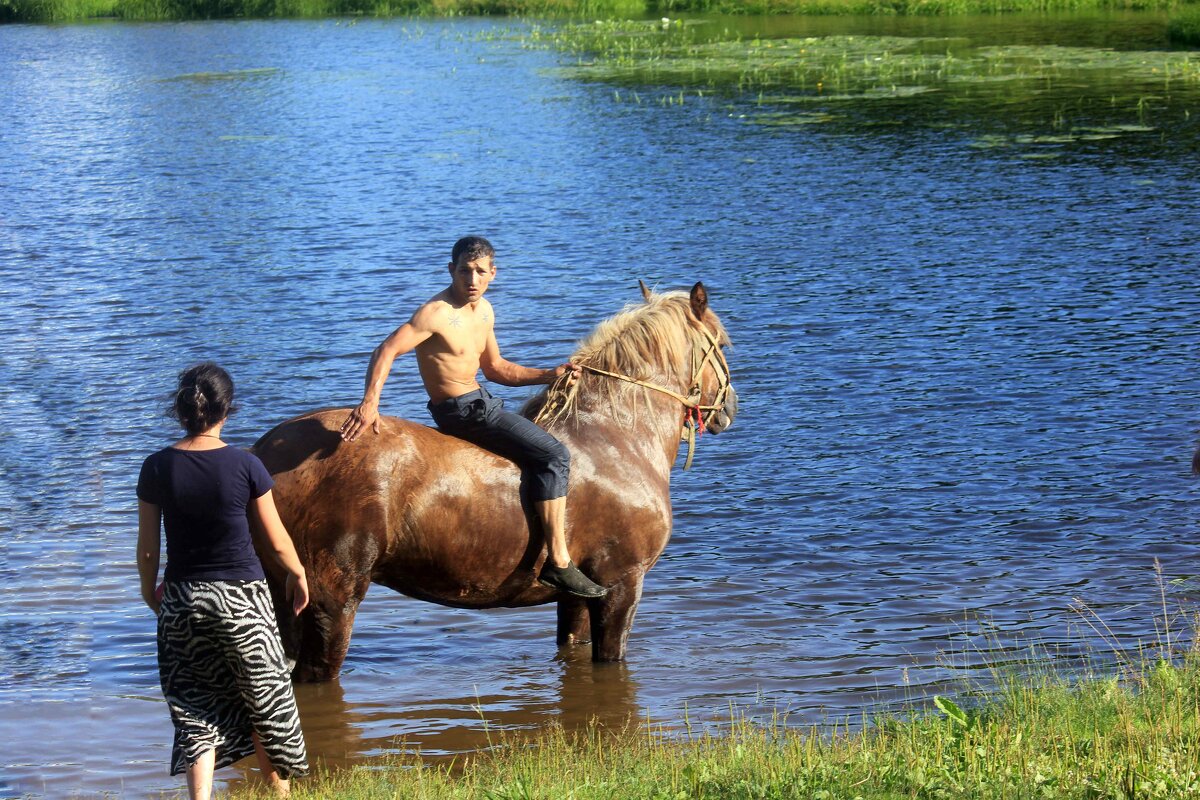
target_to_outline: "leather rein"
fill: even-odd
[[[694,455],[696,438],[703,433],[705,412],[715,412],[723,408],[731,386],[731,378],[728,365],[715,336],[701,323],[700,329],[709,343],[702,356],[698,356],[697,338],[692,336],[692,352],[693,372],[690,384],[690,394],[686,396],[671,389],[650,382],[583,364],[579,366],[587,372],[619,380],[664,394],[678,400],[684,408],[680,439],[688,443],[688,453],[683,470],[690,469]],[[700,380],[703,370],[711,363],[719,385],[711,403],[704,405]],[[548,403],[537,416],[535,422],[542,422],[550,407]]]

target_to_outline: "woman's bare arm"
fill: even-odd
[[[285,594],[292,607],[293,613],[298,614],[307,606],[309,599],[305,570],[299,559],[292,541],[280,518],[274,501],[272,492],[269,490],[251,503],[252,527],[263,551],[273,556],[275,561],[287,574]]]
[[[161,508],[157,505],[139,499],[138,506],[138,529],[137,562],[140,584],[141,596],[148,606],[157,614],[159,609],[159,601],[156,596],[161,544],[160,532],[161,522]]]

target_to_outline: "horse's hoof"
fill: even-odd
[[[563,591],[578,597],[589,599],[603,598],[609,590],[588,579],[574,564],[569,562],[566,567],[557,567],[547,561],[538,577],[538,582],[545,586]]]

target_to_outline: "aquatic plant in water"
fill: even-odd
[[[746,40],[706,29],[701,23],[602,22],[570,25],[547,31],[535,28],[530,38],[553,45],[576,58],[574,63],[563,68],[569,75],[588,80],[678,85],[700,85],[742,90],[776,87],[820,92],[887,93],[902,85],[911,93],[942,84],[1023,80],[1100,75],[1129,80],[1200,82],[1200,54],[1164,51],[1117,51],[1097,48],[1019,45],[976,47],[962,39],[879,36],[838,36]]]
[[[969,120],[963,128],[1021,126],[1023,130],[998,132],[977,138],[977,146],[988,148],[1020,146],[1033,147],[1030,157],[1047,158],[1046,145],[1091,142],[1153,130],[1153,120],[1170,110],[1174,94],[1185,93],[1174,105],[1185,109],[1174,116],[1185,120],[1200,91],[1200,54],[1175,51],[1122,51],[1091,47],[1012,45],[977,46],[965,38],[834,35],[808,38],[746,39],[698,21],[602,21],[546,29],[534,28],[529,41],[557,48],[569,56],[561,71],[577,79],[670,92],[684,88],[752,100],[760,113],[741,115],[768,128],[802,126],[847,119],[837,110],[874,105],[895,109],[897,103],[936,105],[949,112],[939,124],[957,126],[947,116]]]

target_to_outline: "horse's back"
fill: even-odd
[[[309,462],[324,462],[335,457],[339,461],[351,454],[354,444],[345,442],[340,435],[341,424],[350,412],[348,408],[324,408],[305,413],[279,424],[262,436],[251,448],[273,475],[292,471]],[[380,417],[381,434],[386,427],[389,435],[403,434],[408,429],[428,428],[409,421],[390,417]],[[359,436],[367,455],[374,453],[377,449],[369,446],[374,433],[369,430]]]
[[[379,433],[368,427],[354,442],[343,441],[340,431],[341,425],[351,410],[346,408],[327,408],[306,413],[281,423],[260,438],[251,448],[277,480],[293,473],[320,473],[324,479],[348,471],[371,470],[405,457],[417,458],[431,466],[458,461],[465,457],[477,456],[497,460],[493,456],[466,442],[427,426],[397,417],[379,417]]]
[[[351,443],[341,440],[340,427],[350,409],[322,409],[286,421],[263,436],[252,448],[275,478],[275,503],[304,560],[312,565],[333,559],[328,568],[339,573],[371,574],[372,579],[409,594],[449,604],[474,605],[470,595],[480,595],[491,605],[513,591],[500,586],[509,584],[519,564],[531,569],[541,542],[532,538],[520,499],[520,473],[514,464],[467,442],[401,418],[381,417],[378,435],[370,428]],[[464,594],[464,585],[477,588]]]
[[[383,504],[401,510],[432,490],[464,495],[478,492],[477,482],[499,489],[506,484],[517,485],[518,473],[514,464],[470,443],[421,424],[395,417],[380,417],[378,434],[370,426],[352,442],[343,441],[339,430],[350,409],[328,408],[303,414],[278,425],[258,440],[251,448],[276,480],[276,496],[287,506],[319,507],[330,502],[351,513]]]

